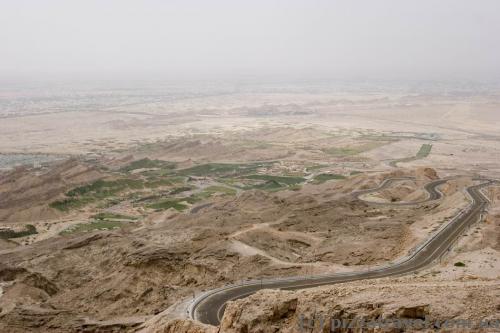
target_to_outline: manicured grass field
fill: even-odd
[[[319,174],[315,176],[313,180],[313,183],[317,184],[321,184],[327,181],[332,180],[336,180],[345,179],[346,177],[342,175],[338,174]]]
[[[245,190],[253,189],[272,190],[277,190],[295,187],[305,182],[305,178],[293,175],[289,176],[281,176],[258,174],[266,168],[272,166],[274,162],[261,162],[236,164],[232,163],[207,163],[176,171],[172,163],[158,160],[143,159],[133,162],[114,174],[117,179],[101,179],[69,190],[63,199],[50,203],[50,207],[66,212],[76,209],[80,209],[95,202],[97,208],[106,208],[115,203],[127,200],[133,201],[134,205],[157,210],[162,210],[173,208],[179,211],[186,209],[188,205],[207,199],[215,195],[235,195],[237,191],[234,186]],[[190,182],[196,176],[210,178],[224,184],[230,184],[235,181],[239,186],[231,185],[233,188],[222,186],[199,187],[196,181]],[[101,214],[94,216],[100,220],[112,219]],[[136,174],[130,174],[128,172],[140,169],[150,169]]]
[[[74,209],[78,209],[81,208],[94,201],[94,199],[89,197],[80,198],[76,197],[70,197],[72,198],[68,198],[61,200],[56,201],[49,204],[50,207],[56,209],[60,211],[66,212]]]
[[[145,180],[137,178],[121,178],[114,180],[98,180],[86,185],[77,187],[71,190],[66,193],[66,198],[50,203],[49,206],[55,209],[66,212],[75,209],[79,209],[91,203],[105,199],[111,198],[119,194],[120,192],[127,191],[141,190],[149,188],[157,188],[163,186],[172,186],[178,179],[176,176],[174,180],[167,178],[152,180]]]
[[[262,167],[266,166],[270,164],[270,162],[266,162],[264,163],[233,164],[223,163],[209,163],[195,166],[190,168],[179,170],[176,172],[178,175],[182,175],[201,176],[216,176],[220,177],[229,176],[238,176],[253,173],[258,169]]]
[[[126,189],[140,189],[144,187],[144,184],[142,180],[138,179],[122,178],[123,179],[109,180],[98,180],[88,185],[81,186],[67,192],[66,195],[70,197],[83,196],[92,195],[93,197],[102,198],[108,197]]]
[[[148,181],[144,182],[144,186],[148,188],[156,188],[164,186],[170,186],[176,183],[176,182],[171,179],[165,178],[150,178]]]
[[[185,197],[177,200],[182,201],[184,201],[190,204],[193,204],[198,202],[209,198],[215,194],[228,195],[234,195],[236,194],[236,190],[227,187],[221,186],[210,186],[200,191],[202,192],[195,193],[189,196],[190,197]]]
[[[321,169],[329,166],[327,165],[312,165],[314,166],[310,166],[306,168],[306,171],[309,172]]]
[[[38,232],[35,226],[29,224],[25,226],[25,230],[20,231],[8,230],[4,230],[0,231],[0,239],[4,239],[17,238],[23,237],[35,234],[39,233]]]
[[[66,229],[61,232],[62,235],[67,234],[83,232],[87,232],[97,230],[109,230],[118,228],[122,226],[122,222],[114,221],[93,221],[89,223],[83,223],[77,224]]]
[[[48,205],[51,207],[63,211],[67,211],[80,208],[95,201],[111,197],[122,191],[132,189],[140,189],[144,188],[143,180],[137,179],[121,178],[123,179],[111,180],[98,180],[90,184],[74,188],[66,193],[66,198],[62,200],[56,201]]]
[[[169,192],[170,195],[174,195],[185,192],[190,191],[194,189],[194,187],[188,186],[184,186],[176,188],[175,188]]]
[[[425,158],[429,155],[432,149],[432,144],[423,144],[418,152],[417,151],[416,158],[420,159]]]
[[[119,214],[108,212],[102,212],[92,216],[92,217],[97,220],[116,220],[114,219],[123,220],[137,220],[137,217],[130,216],[126,215]]]
[[[154,203],[147,205],[147,207],[152,209],[159,210],[166,210],[172,208],[176,209],[177,211],[181,211],[187,208],[187,205],[186,205],[182,203],[181,204],[181,199],[172,199],[168,200],[164,200]],[[182,200],[182,201],[186,201],[187,200]]]
[[[252,179],[268,181],[272,181],[276,182],[280,184],[288,185],[292,185],[299,184],[305,182],[305,178],[299,177],[280,176],[268,175],[249,175],[242,178],[248,179]]]
[[[396,168],[398,163],[406,163],[425,158],[429,156],[431,152],[432,148],[432,144],[423,144],[418,151],[415,156],[399,159],[391,161],[390,165]]]
[[[352,146],[344,147],[333,147],[322,149],[323,153],[337,157],[344,157],[353,156],[379,147],[386,144],[386,141],[372,141],[374,142],[361,143]]]
[[[232,185],[246,191],[247,190],[256,189],[270,191],[276,191],[280,190],[289,189],[292,187],[296,187],[305,182],[305,178],[299,177],[266,175],[256,174],[239,177],[238,179],[244,183],[250,181],[261,181],[252,185],[252,183],[245,185]]]
[[[231,195],[235,195],[237,190],[223,186],[209,186],[202,191],[210,196],[214,194],[218,194]]]

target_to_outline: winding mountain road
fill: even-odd
[[[482,180],[482,183],[468,187],[466,190],[471,200],[471,204],[434,234],[408,256],[388,265],[362,271],[305,277],[281,278],[257,281],[251,281],[238,285],[232,285],[213,290],[200,295],[192,302],[188,311],[191,318],[206,324],[216,325],[220,323],[227,301],[244,298],[262,289],[273,289],[294,290],[353,281],[403,275],[417,271],[427,267],[444,255],[463,232],[471,225],[480,220],[489,202],[480,190],[496,181]],[[448,180],[438,180],[427,184],[425,188],[428,193],[428,199],[411,204],[417,204],[442,198],[442,194],[437,188]],[[394,179],[384,181],[378,188],[356,192],[356,197],[362,194],[379,190],[389,186]],[[399,205],[406,205],[411,203],[399,203]]]
[[[439,186],[447,182],[447,179],[442,179],[430,182],[425,185],[424,189],[427,193],[427,198],[423,199],[419,201],[407,202],[382,202],[368,201],[361,199],[362,196],[368,194],[381,191],[396,182],[411,180],[415,180],[415,177],[399,177],[397,178],[390,178],[383,181],[378,187],[370,189],[356,191],[352,193],[353,197],[359,200],[367,202],[374,205],[393,206],[412,206],[440,199],[442,197],[442,193],[438,189]]]

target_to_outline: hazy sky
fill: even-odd
[[[123,77],[158,78],[246,75],[316,77],[328,78],[424,79],[458,79],[488,80],[500,78],[500,1],[496,0],[304,0],[300,1],[244,0],[135,0],[0,0],[0,77],[16,78],[70,77],[101,78]]]

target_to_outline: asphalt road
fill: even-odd
[[[306,277],[282,278],[260,281],[249,281],[240,285],[233,285],[213,290],[197,297],[193,302],[189,310],[191,318],[207,324],[218,325],[224,312],[226,302],[246,297],[262,289],[272,289],[295,290],[352,281],[402,275],[418,271],[427,267],[445,254],[461,234],[471,225],[480,220],[483,212],[489,203],[487,199],[481,192],[481,188],[490,185],[493,181],[487,181],[483,183],[466,188],[468,193],[472,199],[471,205],[452,220],[430,238],[410,255],[395,263],[386,266],[363,271]],[[439,199],[442,195],[437,188],[447,180],[440,180],[429,183],[425,187],[429,195],[427,201]],[[384,183],[380,186],[389,186]],[[367,190],[372,191],[377,189]]]
[[[441,179],[429,183],[424,186],[424,188],[428,195],[426,199],[414,202],[369,202],[370,204],[377,205],[382,205],[386,206],[390,205],[399,206],[411,206],[425,203],[430,201],[434,201],[439,199],[442,197],[442,193],[437,188],[448,181],[445,179]],[[353,192],[353,197],[359,200],[361,196],[367,194],[380,191],[388,187],[396,182],[407,180],[414,180],[414,177],[399,177],[397,178],[392,178],[384,180],[381,185],[376,188],[369,189]]]

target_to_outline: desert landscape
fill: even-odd
[[[252,0],[169,1],[147,0],[1,0],[0,5],[0,275],[0,333],[500,333],[500,25],[498,0],[377,0]]]
[[[456,88],[446,94],[433,87],[340,89],[329,85],[290,87],[251,86],[230,91],[226,86],[203,88],[158,86],[115,89],[100,87],[4,89],[0,90],[0,332],[296,332],[308,317],[309,332],[329,332],[333,327],[309,318],[331,318],[355,320],[399,319],[488,321],[488,325],[471,329],[493,333],[500,317],[500,139],[498,111],[500,100],[499,90],[489,87],[469,93]],[[446,251],[410,272],[306,288],[266,288],[266,283],[292,277],[307,281],[316,277],[358,274],[397,265],[418,252],[470,209],[475,201],[468,190],[478,185],[485,202],[456,238],[449,238]],[[229,301],[214,324],[209,315],[196,308],[211,290],[256,285],[257,293]]]

